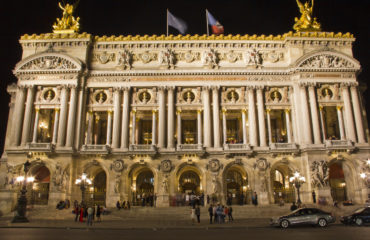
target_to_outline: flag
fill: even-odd
[[[188,27],[186,23],[186,22],[181,19],[176,17],[173,15],[168,11],[167,10],[168,25],[176,29],[182,34],[184,34],[186,31]]]
[[[211,25],[211,27],[213,34],[217,35],[222,34],[224,33],[224,29],[222,25],[214,18],[208,10],[207,9],[207,13],[208,21],[209,25]]]

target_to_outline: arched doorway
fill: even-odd
[[[106,174],[104,170],[101,170],[101,171],[97,173],[93,180],[93,194],[89,197],[92,197],[93,201],[93,203],[101,206],[105,206],[106,194]]]
[[[193,193],[197,195],[200,195],[201,191],[200,186],[200,178],[198,174],[195,171],[191,170],[187,170],[183,172],[182,172],[179,179],[179,189],[178,189],[180,193],[184,193],[188,194],[189,193]]]
[[[238,204],[240,205],[247,204],[251,203],[252,190],[249,188],[247,174],[236,166],[232,166],[232,167],[228,169],[225,176],[226,188],[226,201],[227,205]]]
[[[154,176],[153,172],[149,169],[148,168],[144,168],[137,172],[135,177],[134,175],[132,180],[133,184],[133,188],[132,201],[133,205],[142,206],[153,206],[154,202]]]
[[[347,189],[344,172],[343,170],[342,163],[340,162],[334,162],[336,163],[332,163],[329,167],[329,183],[331,190],[331,194],[334,201],[338,201],[339,202],[348,200],[347,195]]]
[[[34,181],[32,185],[32,189],[28,189],[28,200],[31,204],[40,205],[47,205],[48,203],[49,196],[50,180],[50,173],[49,169],[45,166],[40,166],[30,170],[31,176],[34,176]]]
[[[273,192],[273,199],[274,203],[278,203],[282,200],[286,203],[291,203],[296,201],[295,190],[294,185],[289,182],[289,178],[294,175],[293,174],[292,170],[286,165],[285,164],[281,164],[272,168],[270,173],[271,179],[271,184]]]

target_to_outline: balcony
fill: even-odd
[[[46,152],[52,152],[54,149],[54,145],[50,143],[27,143],[25,149],[29,150],[29,151]]]
[[[202,153],[204,152],[204,148],[203,148],[202,144],[181,144],[177,145],[177,150],[178,152],[195,153]]]
[[[110,153],[110,146],[106,145],[83,145],[81,149],[81,153],[84,154],[106,154]]]
[[[270,146],[270,151],[273,153],[298,153],[299,151],[297,144],[293,143],[271,143]]]
[[[232,156],[235,154],[246,154],[248,155],[252,153],[253,151],[250,145],[248,144],[224,144],[224,153],[231,157]]]
[[[129,151],[141,154],[156,154],[157,150],[156,146],[155,145],[145,144],[138,144],[134,145],[130,145],[129,147]]]
[[[354,144],[352,141],[348,140],[325,140],[325,147],[329,150],[346,150],[351,152],[355,149]]]

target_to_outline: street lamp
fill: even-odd
[[[86,173],[82,173],[82,174],[81,178],[76,179],[75,183],[78,185],[80,185],[80,187],[82,195],[82,202],[80,203],[84,203],[85,193],[85,191],[88,185],[91,185],[92,181],[88,178],[87,179],[87,175]]]
[[[298,198],[297,203],[299,204],[301,203],[300,194],[300,188],[303,183],[305,183],[305,177],[302,176],[301,177],[299,172],[295,172],[294,174],[295,175],[289,178],[291,179],[289,179],[291,183],[295,186],[297,190]]]
[[[21,193],[18,199],[17,210],[17,212],[12,221],[12,223],[20,223],[29,222],[29,221],[26,216],[27,200],[26,196],[27,188],[27,183],[33,182],[34,181],[34,177],[27,177],[27,174],[30,168],[31,163],[27,160],[24,164],[24,168],[25,176],[17,176],[16,181],[22,185],[20,192]]]

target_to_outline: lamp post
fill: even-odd
[[[34,177],[27,177],[27,174],[30,168],[31,163],[27,160],[24,164],[24,171],[25,175],[23,176],[17,176],[16,181],[23,185],[22,186],[20,192],[21,193],[18,199],[17,210],[17,212],[12,221],[12,223],[20,223],[29,222],[29,221],[26,216],[27,200],[26,196],[27,188],[27,183],[32,182],[34,181]]]
[[[76,179],[76,182],[74,182],[78,185],[80,185],[81,192],[82,196],[82,200],[81,202],[83,205],[85,198],[84,200],[85,196],[85,192],[88,185],[91,185],[92,182],[91,181],[88,177],[87,179],[87,175],[86,173],[82,173],[81,178]]]
[[[301,177],[299,172],[295,172],[294,175],[295,176],[290,177],[290,182],[295,186],[297,190],[298,198],[297,203],[299,204],[301,203],[300,194],[300,188],[303,183],[305,183],[305,177],[302,176]]]

